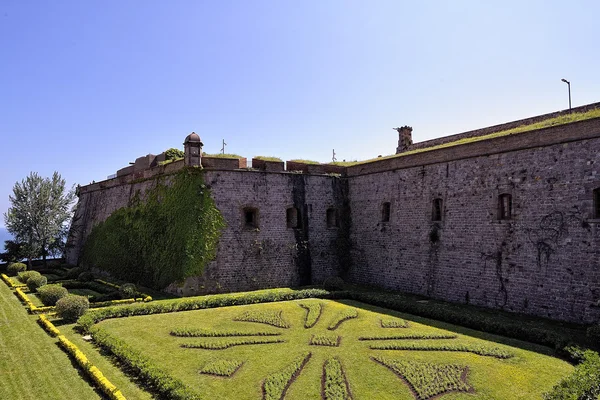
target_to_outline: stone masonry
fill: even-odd
[[[327,277],[341,275],[347,280],[442,299],[575,322],[592,323],[600,318],[600,219],[593,195],[600,185],[600,118],[589,120],[450,147],[358,164],[339,170],[343,175],[323,173],[330,167],[316,166],[309,168],[288,162],[288,171],[281,168],[247,169],[241,160],[224,161],[202,157],[206,181],[227,224],[220,239],[217,256],[201,277],[193,277],[168,289],[184,295],[322,283]],[[181,160],[79,188],[79,204],[69,240],[68,261],[77,264],[83,243],[93,226],[127,203],[137,191],[143,192],[156,183],[156,178],[184,167]],[[423,148],[401,133],[398,127],[403,150]],[[498,128],[468,132],[466,137],[480,136]],[[254,213],[256,227],[247,225],[248,212]],[[298,214],[298,226],[290,226],[289,217]]]

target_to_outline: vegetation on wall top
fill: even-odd
[[[171,283],[181,281],[188,277],[201,275],[208,262],[216,257],[217,245],[221,230],[224,226],[224,219],[215,205],[208,188],[204,183],[202,169],[186,168],[173,175],[160,178],[155,187],[144,194],[145,201],[138,195],[132,200],[130,205],[116,211],[105,221],[94,227],[84,246],[82,261],[85,266],[102,269],[121,279],[158,289],[162,289]]]
[[[222,158],[235,159],[239,159],[243,158],[243,157],[237,154],[222,153],[212,154],[208,154],[203,152],[202,155],[203,157]]]

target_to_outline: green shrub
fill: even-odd
[[[123,299],[134,298],[136,297],[138,293],[136,285],[131,283],[125,283],[119,287],[119,293],[121,298]]]
[[[124,342],[118,339],[113,337],[107,332],[99,327],[93,327],[92,333],[95,343],[114,354],[124,367],[133,374],[145,382],[160,394],[159,398],[194,400],[202,398],[196,392],[189,388],[177,378],[168,374],[141,352],[132,348]]]
[[[587,349],[582,355],[583,360],[575,369],[573,373],[565,378],[554,387],[551,392],[544,394],[544,400],[591,400],[600,398],[600,355],[596,352]]]
[[[10,263],[7,267],[7,273],[12,276],[16,276],[19,272],[23,272],[27,269],[27,265],[26,264],[17,262],[18,263]]]
[[[587,338],[590,339],[591,343],[595,343],[598,348],[600,348],[600,323],[597,324],[592,326],[587,329],[586,334]]]
[[[54,306],[58,300],[68,295],[68,290],[59,284],[51,284],[40,287],[37,291],[38,295],[43,303],[47,306]]]
[[[169,149],[165,151],[165,160],[176,160],[184,158],[184,153],[182,150],[174,148],[169,148]]]
[[[278,311],[274,310],[252,310],[246,311],[234,318],[235,321],[241,321],[261,323],[281,328],[289,328],[290,324],[283,319],[281,310]]]
[[[286,392],[294,378],[298,375],[311,357],[311,353],[305,353],[295,358],[290,364],[289,364],[281,370],[266,377],[263,383],[263,400],[279,400],[284,398]]]
[[[34,292],[39,288],[47,284],[47,279],[46,277],[41,275],[37,276],[34,275],[27,280],[27,286],[31,292]]]
[[[224,339],[207,341],[203,341],[191,343],[186,343],[179,345],[183,348],[215,350],[222,350],[236,346],[250,345],[265,344],[282,343],[286,340],[275,338],[240,338],[232,339],[228,338]]]
[[[65,277],[68,279],[77,279],[82,272],[84,271],[83,268],[79,267],[73,267],[75,268],[70,268],[66,273]]]
[[[81,282],[88,282],[93,281],[94,277],[93,273],[89,271],[83,271],[77,278],[77,280]]]
[[[284,288],[286,289],[270,289],[251,292],[212,295],[157,301],[146,303],[136,303],[129,305],[92,310],[86,313],[78,322],[84,330],[88,330],[95,324],[105,319],[127,317],[137,315],[146,315],[222,307],[230,306],[282,301],[310,298],[333,298],[332,294],[321,289],[312,289],[296,290]]]
[[[334,276],[326,278],[323,284],[324,289],[330,291],[343,290],[345,286],[345,282],[344,281],[341,277],[337,276]]]
[[[216,360],[210,362],[200,369],[200,374],[205,374],[219,376],[230,377],[242,366],[243,362],[235,360],[227,360],[222,359]]]
[[[83,296],[73,295],[69,295],[60,299],[56,303],[56,312],[59,317],[67,321],[75,321],[80,317],[88,310],[89,306],[89,302],[87,298]]]
[[[323,373],[322,390],[324,400],[351,399],[351,397],[348,386],[341,362],[336,358],[331,358],[326,360],[323,367]]]
[[[38,277],[42,275],[37,271],[24,271],[18,273],[18,278],[21,282],[26,284],[29,279],[33,277]]]

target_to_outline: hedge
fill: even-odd
[[[31,313],[47,312],[48,311],[54,310],[54,307],[50,306],[46,307],[38,307],[33,304],[23,290],[19,287],[18,287],[16,288],[15,289],[16,295],[23,301]]]
[[[197,400],[201,398],[198,394],[190,389],[182,382],[164,371],[141,352],[134,349],[122,341],[112,336],[97,325],[90,330],[96,344],[109,351],[120,361],[127,371],[138,377],[149,385],[149,389],[160,394],[159,398],[183,400]]]
[[[17,287],[24,287],[27,285],[20,283],[13,283],[13,281],[7,275],[2,273],[0,275],[2,279],[9,287],[9,288],[13,289]]]
[[[496,316],[481,312],[472,306],[466,307],[449,303],[435,302],[420,303],[401,294],[379,292],[344,291],[336,293],[343,298],[359,301],[373,305],[445,322],[481,331],[519,339],[530,342],[552,347],[560,351],[569,343],[570,339],[564,335],[542,327],[535,327],[530,324],[524,324],[521,320],[504,318],[500,319]]]
[[[137,303],[124,306],[90,310],[79,319],[78,323],[84,330],[88,330],[95,324],[105,319],[127,317],[137,315],[146,315],[203,309],[239,305],[292,300],[308,298],[333,298],[333,293],[320,289],[310,289],[296,290],[284,288],[286,289],[270,289],[251,292],[220,294],[143,303]]]
[[[51,335],[49,336],[55,337],[61,335],[61,333],[56,327],[53,323],[48,320],[45,314],[40,314],[42,315],[39,315],[38,321],[43,328]]]
[[[58,338],[60,344],[66,352],[72,356],[78,364],[90,377],[110,399],[115,400],[126,400],[126,399],[117,387],[108,380],[97,367],[93,366],[87,358],[84,353],[80,351],[76,345],[71,342],[63,335],[59,335]]]
[[[590,400],[600,398],[600,355],[590,350],[586,350],[580,355],[582,362],[576,366],[575,371],[570,375],[565,378],[554,387],[552,391],[544,395],[544,400],[569,400],[573,399]]]

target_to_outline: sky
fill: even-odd
[[[171,147],[183,149],[184,136],[194,131],[201,136],[206,153],[219,153],[222,140],[227,141],[226,152],[247,156],[275,156],[286,160],[298,158],[329,162],[334,148],[338,160],[361,160],[394,153],[398,138],[394,126],[411,125],[415,142],[569,108],[567,87],[560,78],[571,80],[573,107],[600,101],[600,59],[597,18],[600,13],[599,1],[403,1],[397,0],[215,1],[140,1],[42,1],[0,0],[0,213],[7,212],[12,186],[33,171],[49,178],[56,170],[72,185],[101,181],[140,156],[159,153]]]

